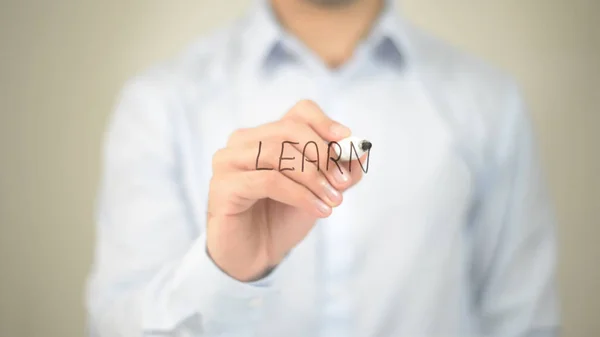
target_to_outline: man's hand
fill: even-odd
[[[249,281],[259,278],[269,269],[279,264],[283,257],[309,233],[318,218],[324,218],[330,215],[333,208],[342,203],[342,192],[354,185],[362,178],[362,170],[348,171],[348,163],[339,163],[340,170],[333,160],[328,164],[328,142],[340,140],[350,135],[350,130],[328,118],[316,104],[310,101],[300,101],[281,120],[253,128],[238,130],[231,135],[226,148],[219,150],[213,157],[213,175],[210,183],[207,226],[207,250],[212,259],[225,273],[240,281]],[[260,157],[257,163],[259,141],[261,145]],[[280,157],[296,159],[280,161]],[[282,142],[286,142],[282,153]],[[333,147],[330,152],[335,157]]]

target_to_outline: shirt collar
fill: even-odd
[[[251,65],[263,70],[287,59],[291,56],[283,46],[283,41],[290,38],[289,34],[280,26],[274,14],[269,0],[256,0],[248,19],[248,26],[244,26],[243,37],[244,50],[249,57]],[[398,68],[406,63],[405,55],[407,46],[403,35],[401,17],[393,0],[385,0],[384,8],[365,42],[378,59],[389,63]]]

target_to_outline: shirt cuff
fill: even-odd
[[[274,280],[277,276],[278,267],[271,271],[266,277],[254,282],[241,282],[229,276],[220,269],[209,256],[206,249],[206,238],[203,233],[194,244],[177,269],[174,279],[170,299],[172,311],[177,316],[187,316],[199,314],[204,330],[216,333],[236,331],[240,329],[249,329],[261,319],[263,314],[263,304],[269,294],[276,290]]]

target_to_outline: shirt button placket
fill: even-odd
[[[343,229],[343,218],[334,216],[325,220],[324,225],[320,227],[322,235],[322,246],[321,273],[322,277],[321,282],[322,289],[321,298],[325,302],[322,307],[323,317],[323,333],[335,333],[341,335],[348,335],[349,321],[348,313],[350,309],[347,302],[344,298],[345,294],[345,286],[347,282],[350,259],[348,257],[349,252],[347,232]],[[324,112],[334,120],[343,120],[339,107],[338,94],[339,89],[342,84],[340,76],[333,76],[329,73],[324,73],[319,84],[319,102]]]

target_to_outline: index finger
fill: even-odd
[[[290,109],[282,119],[289,119],[308,124],[315,132],[324,139],[330,141],[335,141],[340,140],[351,135],[351,130],[340,123],[329,118],[315,102],[310,100],[301,100]]]

